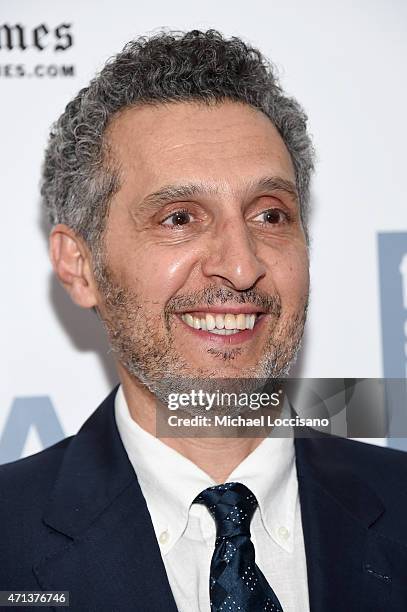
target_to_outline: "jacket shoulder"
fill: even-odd
[[[400,509],[402,506],[407,513],[407,491],[405,485],[407,481],[407,452],[354,440],[343,440],[342,444],[338,443],[337,454],[337,462],[342,456],[342,462],[349,470],[353,469],[358,475],[375,488],[380,497]]]
[[[343,467],[351,467],[354,469],[369,472],[376,470],[387,470],[392,467],[405,472],[407,469],[407,452],[366,442],[334,436],[329,436],[322,438],[316,438],[315,455],[318,460],[324,457],[324,459],[343,465]]]
[[[328,435],[321,437],[298,440],[301,451],[302,459],[300,469],[301,474],[312,472],[326,489],[338,491],[341,497],[347,497],[355,483],[363,483],[380,499],[387,511],[385,522],[389,521],[389,532],[403,531],[407,535],[407,490],[405,486],[407,479],[407,456],[406,452],[355,440]]]
[[[72,437],[69,437],[46,449],[28,457],[9,463],[0,466],[0,536],[1,540],[0,555],[0,584],[9,588],[21,588],[29,590],[38,589],[38,584],[31,569],[35,558],[40,557],[44,554],[43,547],[46,540],[46,527],[42,521],[44,508],[50,497],[63,457]]]
[[[0,517],[1,515],[1,508],[6,506],[8,516],[14,505],[21,510],[26,503],[32,511],[34,506],[38,504],[51,490],[66,450],[73,436],[70,436],[51,446],[39,452],[29,456],[0,466],[0,500],[4,503],[0,504]]]

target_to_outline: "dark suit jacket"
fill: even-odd
[[[177,612],[144,498],[118,433],[114,417],[115,389],[92,415],[77,434],[35,455],[0,467],[0,590],[70,590],[71,610],[75,612]],[[295,438],[296,459],[307,564],[311,612],[407,612],[407,454],[344,439],[324,438]]]

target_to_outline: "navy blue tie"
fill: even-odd
[[[216,525],[216,541],[210,569],[210,589],[211,612],[282,612],[282,608],[276,595],[261,571],[255,563],[255,553],[253,544],[250,538],[250,523],[258,503],[256,498],[246,486],[240,483],[232,482],[207,488],[197,496],[194,502],[204,504],[214,518]]]

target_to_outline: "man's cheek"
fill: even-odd
[[[144,259],[143,274],[147,281],[147,286],[156,293],[173,295],[187,282],[196,263],[196,255],[184,246],[175,248],[160,248],[146,253]]]
[[[297,291],[300,295],[308,291],[309,283],[310,279],[309,274],[309,262],[308,255],[306,251],[301,250],[293,254],[293,257],[288,260],[287,272],[286,274],[287,284],[293,291]]]
[[[296,289],[296,287],[301,288],[309,284],[309,273],[308,258],[299,256],[280,258],[272,263],[271,269],[271,273],[276,283],[278,283],[280,287]]]

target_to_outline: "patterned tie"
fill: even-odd
[[[194,503],[200,503],[205,505],[215,520],[217,529],[215,547],[211,563],[210,576],[210,590],[211,612],[282,612],[282,608],[277,597],[261,571],[255,563],[255,553],[253,544],[250,538],[250,523],[258,503],[256,498],[246,486],[240,483],[234,482],[210,487],[206,489],[195,498]]]

